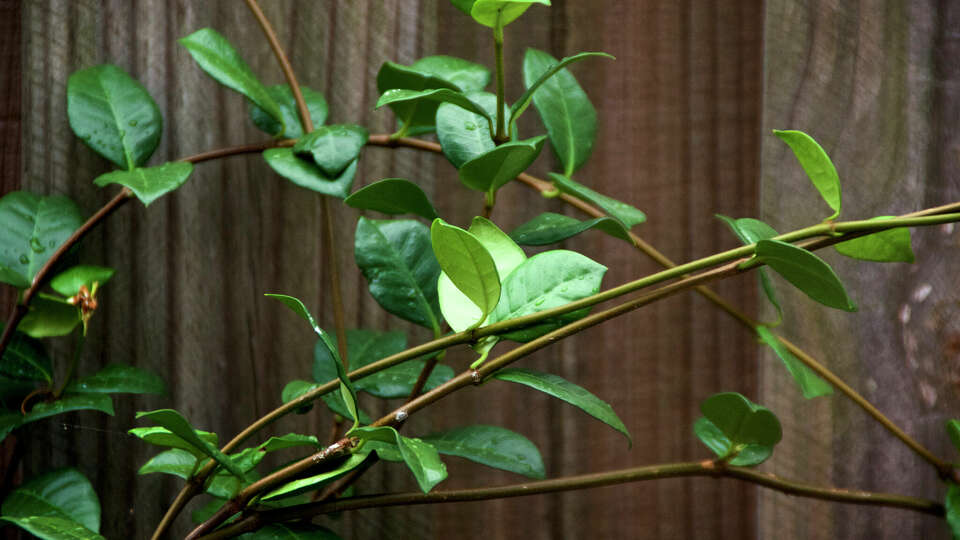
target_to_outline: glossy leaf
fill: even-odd
[[[476,0],[450,0],[452,4],[460,10],[467,15],[471,15],[470,14],[472,7]]]
[[[24,424],[67,412],[83,410],[95,410],[112,416],[115,414],[111,398],[109,396],[94,394],[66,394],[56,401],[37,403],[27,414],[23,416],[20,423]]]
[[[501,285],[501,300],[488,319],[490,323],[507,320],[558,307],[597,293],[607,268],[578,253],[564,250],[555,250],[539,254],[526,260],[510,273]],[[510,332],[500,337],[517,341],[528,341],[584,316],[590,311],[586,308],[565,314],[531,327]]]
[[[856,307],[848,297],[843,285],[830,266],[812,253],[791,244],[775,240],[760,240],[757,244],[756,253],[758,260],[768,265],[788,281],[813,299],[827,306],[848,311],[856,311]]]
[[[539,136],[530,139],[505,143],[463,164],[459,170],[459,177],[462,183],[472,189],[485,192],[492,193],[524,172],[538,158],[546,136]]]
[[[188,442],[165,427],[156,426],[152,427],[147,427],[135,428],[128,430],[130,434],[141,439],[146,442],[158,446],[167,447],[184,450],[189,452],[196,457],[203,457],[207,455],[202,448],[192,442]],[[214,433],[194,429],[194,435],[206,445],[216,447],[218,442],[218,436]]]
[[[340,537],[327,528],[309,523],[284,523],[282,524],[272,524],[262,528],[254,532],[244,534],[237,536],[237,540],[340,540]]]
[[[507,25],[523,14],[532,4],[540,4],[550,6],[550,0],[476,0],[472,5],[470,13],[474,20],[483,25],[492,28],[498,25],[502,27]]]
[[[868,235],[838,243],[834,246],[837,252],[848,257],[861,260],[880,262],[902,262],[913,263],[915,259],[911,243],[911,236],[909,228],[896,228],[873,233]],[[869,219],[873,221],[890,219],[894,216],[880,216]]]
[[[66,300],[50,295],[40,294],[31,301],[28,312],[20,322],[18,329],[32,338],[52,337],[70,334],[81,321],[79,308],[66,302]]]
[[[532,478],[539,479],[545,478],[545,471],[541,455],[535,444],[524,436],[503,427],[487,425],[471,425],[425,436],[423,441],[435,447],[440,454],[458,456],[494,468],[509,471]]]
[[[484,107],[472,101],[463,93],[444,88],[423,90],[395,89],[387,90],[378,100],[375,108],[401,103],[417,103],[423,101],[428,101],[438,103],[450,103],[476,115],[483,117],[487,122],[485,126],[488,130],[494,122]]]
[[[278,138],[300,139],[303,135],[303,130],[296,102],[289,86],[284,84],[270,86],[266,88],[268,94],[278,105],[282,118],[282,122],[278,121],[260,107],[251,102],[249,108],[250,117],[257,128]],[[301,84],[300,89],[314,126],[320,126],[324,124],[328,115],[328,105],[322,93],[313,90]]]
[[[186,419],[176,411],[171,409],[161,409],[148,412],[138,412],[135,418],[149,420],[165,428],[188,443],[201,452],[215,461],[240,479],[244,479],[244,472],[233,461],[214,446],[200,438]]]
[[[361,217],[358,222],[355,238],[355,259],[369,285],[370,293],[384,309],[393,314],[436,331],[440,330],[439,308],[437,294],[437,280],[441,270],[432,250],[428,227],[414,220],[371,220]]]
[[[402,89],[419,91],[423,90],[444,88],[456,91],[461,90],[454,83],[432,74],[413,68],[390,62],[385,62],[377,73],[377,90],[380,95],[392,89]],[[412,102],[400,102],[389,104],[399,122],[410,128],[419,127],[430,131],[434,125],[438,103],[431,101],[416,101]]]
[[[167,393],[166,386],[162,378],[150,371],[132,366],[116,364],[111,364],[102,369],[94,375],[77,379],[71,382],[66,388],[67,392],[82,393],[118,393],[157,394],[162,395]]]
[[[332,178],[326,177],[319,167],[311,161],[297,157],[291,148],[276,148],[264,151],[263,156],[268,165],[278,174],[299,186],[323,194],[342,199],[348,196],[354,180],[358,161],[351,162],[338,177]]]
[[[163,130],[161,114],[156,104],[144,87],[117,66],[106,64],[77,71],[70,76],[67,87],[67,113],[71,127],[76,135],[89,147],[121,168],[132,169],[145,163],[157,147]]]
[[[435,55],[419,59],[411,65],[412,69],[435,76],[453,84],[463,92],[478,92],[488,85],[491,79],[491,72],[485,66],[456,57],[443,55]]]
[[[694,424],[694,432],[701,441],[719,457],[728,457],[735,446],[725,434],[715,425],[705,417],[699,417]],[[746,444],[738,447],[736,455],[728,459],[728,463],[735,466],[754,466],[764,462],[772,455],[774,447],[754,444]]]
[[[446,467],[440,459],[436,448],[420,439],[410,438],[402,436],[392,427],[365,427],[357,430],[356,435],[362,440],[373,440],[391,445],[396,445],[405,463],[416,479],[420,488],[424,493],[428,492],[447,477]]]
[[[185,162],[170,162],[159,166],[147,168],[138,168],[128,171],[116,171],[104,174],[96,178],[93,182],[100,187],[110,184],[118,184],[129,188],[145,206],[149,206],[152,202],[166,194],[175,190],[185,183],[193,171],[193,164]]]
[[[100,531],[101,511],[99,500],[89,480],[75,468],[64,468],[42,474],[26,482],[12,491],[2,503],[2,516],[8,518],[53,517],[77,523],[95,533]]]
[[[12,523],[25,530],[35,537],[44,540],[104,540],[104,537],[94,532],[75,521],[56,517],[38,516],[14,517],[0,516],[0,520]]]
[[[512,231],[510,235],[518,244],[534,246],[553,244],[567,239],[594,228],[616,238],[632,243],[629,233],[622,223],[612,218],[605,217],[582,221],[560,214],[546,212],[521,225]]]
[[[498,379],[524,385],[535,389],[562,400],[574,406],[611,427],[624,435],[632,447],[632,439],[626,427],[613,410],[611,406],[584,388],[579,386],[556,375],[520,368],[508,368],[495,372],[492,377]]]
[[[204,28],[178,40],[188,51],[201,68],[220,83],[244,95],[280,124],[285,120],[280,106],[268,90],[257,78],[244,60],[226,38],[211,28]]]
[[[332,412],[344,417],[353,420],[355,417],[360,424],[369,424],[372,420],[368,414],[355,405],[353,408],[347,406],[341,393],[328,393],[320,397]],[[281,397],[283,403],[287,403],[297,398],[322,386],[321,384],[302,380],[294,380],[286,384],[282,390]],[[306,413],[312,406],[312,404],[306,406],[303,410],[298,410],[297,413]]]
[[[393,215],[411,213],[432,220],[436,218],[438,214],[427,196],[419,186],[407,180],[399,178],[388,178],[373,183],[358,190],[345,199],[346,204],[354,208],[373,210]]]
[[[646,222],[646,215],[635,207],[599,193],[565,176],[554,173],[549,173],[549,177],[560,191],[577,197],[597,206],[613,218],[619,220],[627,230],[638,224]]]
[[[960,486],[952,482],[947,481],[947,492],[944,504],[946,512],[945,516],[949,527],[954,538],[956,539],[960,538]]]
[[[772,449],[781,439],[782,433],[779,421],[773,413],[764,407],[753,403],[741,394],[729,392],[712,395],[701,403],[701,412],[705,415],[695,423],[694,430],[698,437],[722,459],[728,459],[732,465],[755,465],[760,463],[772,454]]]
[[[155,455],[136,472],[140,475],[160,473],[175,476],[186,481],[197,470],[196,465],[198,457],[186,450],[178,448],[174,448]],[[242,485],[236,477],[221,472],[213,475],[211,480],[205,484],[205,492],[213,496],[227,499],[233,497]],[[262,452],[257,452],[261,455],[262,460]]]
[[[21,289],[29,288],[36,274],[56,251],[84,221],[79,209],[69,198],[61,196],[41,196],[22,191],[14,191],[0,198],[0,280]]]
[[[275,436],[271,437],[256,448],[265,452],[270,452],[295,447],[308,446],[316,448],[320,447],[317,437],[313,435],[305,435],[294,433],[290,433],[282,436]]]
[[[52,362],[39,341],[33,339],[19,331],[15,331],[11,341],[3,352],[2,360],[0,360],[0,376],[23,381],[52,381]],[[0,333],[4,326],[0,323]]]
[[[794,356],[765,326],[760,325],[755,328],[762,342],[769,346],[776,353],[800,388],[805,398],[809,399],[832,394],[833,390],[832,386]]]
[[[79,291],[82,286],[86,286],[91,291],[95,282],[101,285],[105,284],[114,274],[115,270],[107,267],[88,265],[77,265],[55,276],[50,282],[51,288],[62,295],[68,297],[75,296]]]
[[[354,161],[358,158],[361,150],[368,140],[369,134],[367,130],[360,126],[349,124],[339,124],[320,127],[300,139],[293,148],[294,154],[303,157],[311,156],[323,175],[329,178],[337,177]]]
[[[751,218],[734,219],[717,213],[716,217],[728,225],[741,242],[748,245],[753,244],[761,240],[771,239],[780,233],[764,222]],[[757,268],[758,278],[762,289],[768,299],[775,309],[778,315],[778,321],[782,320],[783,311],[772,282],[765,268]]]
[[[774,134],[789,146],[810,180],[830,207],[835,212],[828,220],[834,219],[839,215],[841,208],[841,188],[838,174],[830,158],[820,145],[811,137],[804,132],[791,130],[782,131],[774,129]]]
[[[487,118],[494,118],[496,114],[496,95],[486,92],[467,93],[467,98],[486,111],[486,115],[476,114],[458,106],[448,103],[443,103],[437,108],[436,119],[437,136],[445,156],[458,169],[465,163],[497,147],[492,138]]]
[[[458,227],[450,225],[438,218],[433,223],[431,230],[431,239],[434,252],[443,272],[450,280],[482,313],[473,324],[479,324],[496,306],[499,300],[501,290],[499,277],[493,258],[480,241],[470,233]],[[442,306],[444,313],[457,308],[448,304]]]
[[[283,485],[261,497],[260,501],[268,501],[295,496],[301,493],[314,490],[323,485],[345,474],[360,465],[367,456],[366,452],[358,451],[349,456],[347,459],[333,470],[323,472],[313,476],[296,480]]]

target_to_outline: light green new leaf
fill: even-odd
[[[136,418],[149,420],[165,428],[191,445],[204,454],[211,458],[242,481],[245,477],[244,471],[235,464],[232,459],[221,452],[216,447],[200,438],[186,419],[176,411],[171,409],[161,409],[153,411],[136,413]]]
[[[511,319],[558,307],[597,293],[607,268],[578,253],[564,250],[553,250],[531,257],[515,268],[501,284],[501,299],[487,322],[492,323]],[[588,307],[540,323],[535,326],[510,332],[500,337],[517,341],[528,341],[584,316],[590,311]]]
[[[105,395],[89,394],[66,394],[58,400],[51,402],[45,402],[37,403],[27,414],[22,417],[20,425],[67,412],[83,410],[96,410],[112,416],[115,415],[111,397]]]
[[[77,205],[65,196],[41,196],[22,191],[13,191],[0,198],[0,280],[21,289],[29,288],[36,274],[56,251],[84,221]]]
[[[462,183],[472,189],[485,192],[491,194],[526,170],[538,158],[546,136],[539,136],[530,139],[505,143],[463,164],[459,170],[459,177]]]
[[[67,113],[71,127],[76,135],[89,147],[121,168],[132,169],[145,163],[156,149],[162,133],[162,116],[156,104],[144,87],[117,66],[106,64],[77,71],[69,77],[67,89]]]
[[[272,524],[262,528],[254,532],[244,534],[237,536],[237,540],[340,540],[342,538],[327,528],[309,523],[284,523],[282,524]]]
[[[419,186],[407,180],[399,178],[388,178],[373,183],[358,190],[345,199],[346,204],[354,208],[373,210],[393,215],[411,213],[432,220],[436,218],[438,214],[427,196]]]
[[[0,516],[0,520],[12,523],[25,530],[35,537],[44,540],[104,540],[104,537],[75,521],[56,517],[41,516],[13,517]]]
[[[880,262],[903,262],[912,263],[915,259],[912,248],[910,230],[906,228],[896,228],[873,233],[868,235],[838,243],[833,247],[841,254],[855,259]],[[870,219],[870,221],[877,221],[890,219],[894,216],[879,216]]]
[[[330,481],[339,477],[360,465],[368,455],[368,452],[358,451],[351,454],[349,458],[333,470],[324,472],[319,474],[287,483],[261,497],[260,501],[268,501],[295,496],[301,493],[314,490]]]
[[[784,131],[774,130],[775,135],[788,144],[807,175],[821,195],[834,212],[827,220],[832,220],[839,216],[841,208],[841,188],[838,174],[830,158],[820,145],[811,137],[802,131],[788,130]]]
[[[717,213],[716,217],[728,225],[737,237],[745,244],[753,244],[761,240],[771,239],[780,233],[764,222],[751,218],[734,219]],[[783,311],[774,287],[765,268],[759,268],[757,273],[761,288],[770,302],[774,307],[778,315],[778,325],[783,317]]]
[[[79,291],[82,286],[86,286],[91,291],[95,282],[101,285],[105,284],[114,274],[115,270],[107,267],[88,265],[77,265],[55,276],[50,282],[51,288],[62,295],[68,297],[75,296]]]
[[[361,126],[349,124],[339,124],[320,127],[300,139],[293,148],[293,153],[301,157],[312,157],[314,162],[320,169],[323,175],[329,178],[338,177],[353,162],[358,159],[360,152],[370,136],[368,131]]]
[[[551,5],[550,0],[476,0],[471,7],[470,15],[479,23],[485,26],[493,28],[499,25],[501,27],[506,26],[520,16],[534,3],[549,6]]]
[[[73,381],[66,387],[66,391],[77,393],[120,393],[153,394],[162,395],[168,393],[163,379],[154,373],[137,367],[117,364],[111,364],[102,369],[94,375],[77,379]]]
[[[15,331],[11,341],[3,352],[2,360],[0,360],[0,376],[21,381],[45,381],[49,383],[52,381],[52,363],[45,351],[41,342],[31,338],[20,331]],[[0,323],[0,333],[5,327]]]
[[[94,182],[97,186],[102,187],[109,184],[119,184],[129,188],[145,206],[149,206],[153,201],[183,185],[193,171],[193,164],[185,162],[170,162],[159,166],[147,168],[138,168],[128,171],[116,171],[104,174],[96,178]]]
[[[101,507],[97,496],[89,480],[75,468],[65,468],[49,472],[33,478],[12,491],[3,502],[1,511],[4,518],[52,517],[79,524],[95,533],[99,532],[101,519]]]
[[[489,69],[482,65],[459,58],[445,55],[435,55],[419,59],[411,65],[412,69],[435,76],[451,83],[464,92],[478,92],[488,85],[491,79],[491,73]]]
[[[761,340],[773,350],[783,363],[800,388],[805,398],[809,399],[832,394],[833,390],[832,386],[799,360],[762,324],[755,328]]]
[[[196,457],[203,457],[207,455],[200,446],[198,446],[192,442],[188,442],[165,427],[155,426],[151,427],[133,428],[127,431],[132,435],[141,439],[146,442],[157,446],[168,447],[184,450],[189,452]],[[216,447],[218,442],[218,436],[214,433],[194,429],[194,435],[206,445]]]
[[[256,77],[248,65],[226,38],[211,28],[204,28],[178,40],[188,51],[201,68],[220,83],[242,94],[272,117],[278,123],[284,123],[284,116],[278,103],[267,89]]]
[[[361,217],[358,221],[355,238],[355,259],[369,285],[370,293],[385,310],[407,320],[439,332],[440,322],[437,292],[437,281],[441,270],[431,247],[429,227],[415,220],[371,220]]]
[[[831,267],[811,252],[788,243],[776,240],[761,240],[757,242],[756,251],[757,259],[768,265],[788,281],[813,299],[827,306],[847,311],[856,311],[856,307],[847,295],[843,285]]]
[[[778,419],[769,409],[753,403],[743,395],[733,392],[726,392],[712,395],[701,403],[701,412],[705,415],[695,423],[694,430],[698,437],[722,459],[730,458],[730,463],[738,465],[757,465],[772,454],[772,448],[781,440],[782,432]]]
[[[70,334],[81,321],[80,311],[77,306],[69,304],[65,299],[43,293],[40,293],[31,301],[28,312],[20,322],[18,330],[34,338],[52,337]]]
[[[249,114],[256,127],[265,132],[278,138],[300,139],[304,134],[296,102],[288,85],[274,85],[266,88],[268,93],[278,105],[283,121],[279,122],[252,101],[249,105]],[[328,106],[323,94],[301,85],[300,89],[314,126],[320,126],[324,124],[328,115]]]
[[[960,539],[960,486],[952,482],[948,482],[947,492],[944,504],[946,511],[946,519],[948,524],[955,539]]]
[[[415,477],[421,490],[426,493],[447,477],[447,471],[445,465],[440,459],[436,448],[420,439],[402,437],[393,427],[365,427],[356,430],[356,435],[363,441],[371,440],[396,446],[404,461]]]
[[[574,406],[611,427],[624,435],[632,447],[632,439],[626,427],[609,404],[599,398],[584,388],[579,386],[556,375],[519,368],[509,368],[494,372],[493,378],[525,385],[562,400]]]
[[[483,106],[474,102],[464,94],[447,88],[425,90],[393,89],[388,90],[377,100],[376,109],[386,105],[392,105],[400,103],[414,103],[425,101],[440,103],[450,103],[476,115],[483,117],[488,122],[485,127],[489,130],[494,121]]]
[[[467,98],[484,109],[487,115],[479,115],[449,103],[443,103],[438,107],[436,115],[436,126],[437,136],[444,154],[451,163],[458,169],[465,163],[496,148],[486,118],[495,118],[497,95],[486,92],[467,93]]]
[[[268,165],[278,174],[299,186],[323,194],[342,199],[348,196],[355,178],[357,164],[356,160],[350,163],[338,177],[332,178],[325,176],[322,170],[311,160],[307,160],[297,157],[291,148],[275,148],[264,151],[263,156]]]
[[[541,455],[535,444],[524,436],[503,427],[488,425],[470,425],[436,433],[423,437],[423,441],[435,447],[440,454],[458,456],[494,468],[512,472],[535,479],[545,478],[545,471]]]
[[[620,221],[627,230],[638,224],[646,222],[646,215],[635,207],[599,193],[565,176],[554,173],[549,173],[549,177],[560,191],[575,196],[595,205],[612,217]]]
[[[492,257],[480,241],[470,233],[458,227],[450,225],[438,218],[433,223],[431,229],[431,239],[434,252],[443,272],[450,280],[481,312],[474,325],[479,325],[496,306],[500,298],[501,287],[497,269]],[[446,316],[447,311],[456,307],[440,304]]]
[[[577,235],[589,229],[595,228],[611,236],[633,244],[628,231],[620,221],[608,217],[604,217],[583,221],[560,214],[546,212],[521,225],[512,231],[510,235],[518,244],[534,246],[546,245],[562,241]]]

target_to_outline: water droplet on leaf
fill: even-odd
[[[129,122],[129,126],[132,127],[136,127],[138,123],[138,121],[136,120],[130,120]]]
[[[21,254],[19,258],[19,262],[22,264],[27,264],[29,263],[29,259],[27,255],[25,254]]]
[[[473,122],[466,122],[464,128],[471,131],[477,129],[477,125]]]
[[[30,246],[32,250],[36,253],[43,253],[45,250],[45,248],[37,237],[31,237],[30,242]]]

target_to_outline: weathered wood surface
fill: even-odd
[[[960,46],[960,6],[955,2],[865,2],[770,0],[766,6],[761,214],[779,231],[819,220],[829,214],[785,145],[767,134],[771,128],[803,129],[818,139],[834,160],[843,184],[843,215],[847,219],[903,213],[956,200],[960,194]],[[860,313],[850,314],[820,309],[799,294],[784,291],[789,306],[783,331],[837,372],[915,438],[946,460],[957,457],[945,436],[944,421],[960,412],[957,388],[960,359],[960,290],[957,286],[958,232],[952,225],[913,232],[917,264],[865,264],[826,254],[857,302]],[[848,487],[940,498],[944,491],[932,469],[846,399],[838,396],[805,404],[772,360],[761,361],[761,396],[786,421],[784,440],[768,470],[800,479]],[[949,538],[944,522],[911,513],[815,503],[765,493],[760,497],[758,537],[825,538]]]

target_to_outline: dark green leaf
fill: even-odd
[[[613,218],[622,222],[624,226],[628,230],[634,226],[646,221],[646,216],[642,211],[630,205],[601,194],[582,185],[568,177],[554,173],[549,173],[549,177],[560,191],[577,197],[597,206]]]
[[[955,448],[960,452],[960,421],[955,419],[951,419],[946,422],[946,428],[950,439]]]
[[[550,0],[476,0],[473,4],[470,13],[474,20],[483,25],[492,28],[498,25],[502,27],[510,23],[520,16],[534,3],[550,6]]]
[[[176,411],[171,409],[162,409],[148,412],[138,412],[135,418],[149,420],[167,429],[206,455],[214,460],[240,479],[244,479],[244,472],[227,456],[222,453],[214,446],[198,437],[194,429],[185,418]]]
[[[38,338],[60,336],[70,334],[81,321],[79,308],[66,302],[66,300],[50,295],[40,294],[31,301],[27,315],[23,318],[18,327],[19,330],[31,337]]]
[[[22,528],[37,538],[44,540],[104,540],[104,537],[92,531],[75,521],[56,517],[39,516],[19,517],[13,517],[1,516],[0,520],[8,521]]]
[[[166,394],[167,390],[164,381],[157,375],[147,370],[131,366],[116,364],[110,364],[94,375],[78,379],[70,383],[66,388],[67,392],[84,393],[111,393]]]
[[[268,165],[278,174],[286,178],[298,186],[323,194],[343,199],[348,196],[355,177],[357,161],[353,161],[337,178],[327,178],[316,164],[311,161],[302,159],[296,156],[291,148],[276,148],[264,151],[263,156]]]
[[[794,154],[809,178],[826,202],[835,212],[828,220],[834,219],[839,215],[841,208],[841,188],[838,174],[830,158],[820,145],[811,137],[804,132],[791,130],[782,131],[774,129],[774,134],[789,145]]]
[[[340,124],[320,127],[300,139],[293,148],[293,153],[302,157],[311,156],[323,175],[329,178],[339,177],[347,167],[359,157],[360,152],[367,141],[369,134],[367,130],[360,126],[349,124]]]
[[[0,198],[0,280],[22,289],[29,287],[37,273],[55,252],[84,221],[76,204],[65,196],[40,196],[22,191],[14,191]]]
[[[833,387],[794,356],[765,326],[760,325],[755,328],[761,340],[771,348],[781,360],[802,391],[804,397],[808,399],[833,394]]]
[[[140,468],[137,474],[141,475],[157,473],[173,475],[184,480],[189,479],[197,470],[196,464],[198,457],[186,450],[178,448],[174,448],[156,455]],[[233,476],[220,473],[212,475],[212,480],[205,485],[205,492],[211,495],[228,499],[234,496],[241,486],[239,480]],[[262,452],[257,451],[262,460]]]
[[[719,457],[728,457],[736,446],[730,440],[718,427],[705,417],[699,417],[694,424],[694,431],[698,438]],[[729,464],[736,466],[750,466],[757,465],[765,461],[772,455],[774,447],[754,444],[746,444],[737,447],[736,455],[728,460]]]
[[[242,94],[268,114],[279,123],[284,123],[284,117],[278,103],[264,85],[259,81],[250,68],[226,38],[211,28],[204,28],[178,40],[188,51],[201,68],[220,83]]]
[[[23,417],[20,424],[24,424],[67,412],[82,410],[95,410],[114,416],[112,400],[109,396],[94,394],[82,394],[78,395],[66,394],[58,400],[49,403],[45,402],[38,403]]]
[[[748,245],[763,240],[771,239],[780,233],[764,222],[751,218],[734,219],[724,215],[718,214],[715,216],[728,225],[741,242]],[[758,273],[758,278],[762,289],[768,299],[777,311],[778,321],[782,320],[783,312],[772,283],[765,268],[759,268]]]
[[[422,189],[414,183],[404,179],[396,178],[387,178],[359,189],[344,200],[347,205],[356,208],[374,210],[393,215],[411,213],[432,220],[439,216],[437,212]]]
[[[476,0],[451,0],[452,4],[467,15],[471,15],[470,14],[472,7]]]
[[[476,115],[483,117],[487,122],[484,127],[489,130],[494,121],[489,115],[485,108],[469,99],[465,94],[446,88],[424,90],[392,89],[386,91],[377,101],[376,109],[386,105],[395,105],[403,103],[409,106],[425,101],[434,102],[439,105],[433,106],[434,110],[442,103],[450,103]]]
[[[831,267],[811,252],[785,242],[774,240],[761,240],[757,242],[756,254],[758,260],[768,265],[788,281],[813,299],[827,306],[848,311],[856,311],[856,307],[847,295],[843,285]]]
[[[612,218],[605,217],[582,221],[564,215],[546,212],[521,225],[512,231],[510,235],[518,244],[535,246],[551,244],[565,240],[592,228],[595,228],[611,236],[633,243],[627,230],[622,223]]]
[[[948,482],[948,487],[944,505],[946,510],[946,519],[951,530],[952,534],[955,539],[960,539],[960,486],[952,482]]]
[[[69,77],[67,91],[67,113],[71,127],[76,135],[89,147],[121,168],[132,169],[145,163],[156,149],[162,133],[162,116],[155,102],[144,88],[121,69],[113,65],[105,64],[78,71]]]
[[[778,315],[777,324],[782,321],[783,315],[783,310],[778,298],[774,287],[768,273],[765,268],[757,268],[759,283],[760,281],[761,288],[770,302],[774,307]]]
[[[9,433],[21,425],[22,415],[18,412],[0,412],[0,441],[3,441]]]
[[[537,158],[542,148],[545,136],[539,136],[530,139],[505,143],[463,164],[459,170],[459,177],[462,183],[472,189],[485,192],[492,193],[524,172]]]
[[[484,66],[460,58],[443,55],[437,55],[421,58],[411,65],[412,69],[438,77],[453,84],[464,92],[473,92],[480,91],[489,84],[491,77],[490,70]]]
[[[30,480],[12,491],[2,503],[2,517],[9,518],[52,517],[77,523],[95,533],[100,530],[101,512],[99,500],[91,484],[84,475],[74,468],[65,468],[45,473]]]
[[[377,88],[380,95],[391,89],[423,90],[445,88],[452,90],[461,90],[455,84],[429,73],[391,62],[385,62],[377,74]],[[399,121],[409,128],[416,127],[422,127],[431,130],[434,124],[438,103],[430,101],[415,101],[413,102],[399,102],[390,105]]]
[[[349,456],[346,460],[333,470],[328,471],[312,476],[287,483],[261,497],[261,501],[267,501],[294,496],[305,492],[314,490],[330,481],[339,477],[360,465],[368,455],[366,452],[358,451]]]
[[[4,352],[0,364],[0,376],[23,381],[42,381],[51,382],[52,364],[41,343],[16,330],[11,340]],[[4,325],[0,324],[0,333]]]
[[[155,426],[151,427],[134,428],[127,431],[132,435],[141,439],[150,444],[184,450],[189,452],[196,457],[202,457],[207,455],[202,449],[193,443],[185,440],[164,427]],[[207,445],[216,447],[218,442],[218,436],[214,433],[194,429],[195,436]]]
[[[320,447],[317,437],[312,435],[305,435],[294,433],[281,436],[275,436],[271,437],[266,441],[258,446],[257,448],[265,452],[270,452],[293,447],[308,446],[316,448]]]
[[[911,244],[911,237],[909,228],[896,228],[873,233],[862,237],[856,238],[836,244],[835,249],[841,254],[855,259],[880,262],[914,262],[914,255]],[[890,219],[894,216],[877,216],[869,221],[876,221]]]
[[[78,294],[81,287],[85,286],[92,291],[94,283],[101,285],[105,284],[114,274],[115,270],[111,268],[91,265],[78,265],[67,270],[59,274],[52,279],[50,283],[51,288],[62,295],[68,297],[74,296]]]
[[[496,147],[491,135],[487,118],[495,118],[497,97],[488,92],[474,92],[466,95],[470,100],[481,107],[486,111],[486,115],[478,115],[458,106],[448,103],[443,103],[438,107],[436,115],[436,124],[437,136],[444,154],[458,170],[464,163],[488,152]]]
[[[330,530],[324,527],[307,523],[286,523],[282,524],[272,524],[262,528],[254,532],[243,534],[237,537],[240,540],[340,540],[340,537]]]
[[[364,427],[356,431],[357,436],[362,440],[372,440],[396,445],[404,461],[415,477],[421,490],[426,493],[447,477],[447,471],[445,465],[440,459],[436,448],[429,444],[419,439],[403,437],[393,427]]]
[[[250,103],[249,112],[253,123],[262,131],[279,138],[298,139],[304,135],[297,106],[293,95],[288,85],[274,85],[266,88],[269,95],[278,105],[283,121],[279,122],[256,104]],[[328,115],[328,106],[323,94],[301,85],[300,89],[314,125],[319,126],[324,124]]]
[[[431,237],[434,253],[444,273],[473,306],[464,306],[472,312],[475,305],[481,312],[474,325],[479,325],[496,306],[499,300],[501,289],[497,268],[491,255],[480,241],[470,233],[458,227],[450,225],[437,217],[431,228]],[[445,314],[461,309],[460,304],[451,305],[449,301],[440,306]]]
[[[487,425],[470,425],[430,435],[422,439],[436,448],[439,453],[461,457],[494,468],[505,470],[536,479],[545,478],[545,470],[539,450],[529,439],[517,433],[502,427]]]
[[[128,171],[116,171],[104,174],[96,178],[93,182],[100,187],[110,184],[118,184],[129,188],[141,201],[146,206],[164,195],[177,189],[186,182],[193,170],[193,164],[185,162],[170,162],[159,166],[147,168],[138,168]]]
[[[431,247],[429,228],[423,224],[412,220],[371,220],[361,217],[358,222],[355,239],[355,260],[368,282],[371,294],[383,308],[397,316],[439,332],[440,327],[437,285],[440,269]]]
[[[701,403],[701,412],[705,415],[695,423],[694,430],[698,437],[722,459],[729,459],[730,464],[741,465],[755,465],[760,463],[772,453],[773,446],[779,442],[782,436],[780,424],[776,416],[769,410],[752,402],[740,394],[733,392],[727,392],[712,395]]]
[[[369,424],[372,420],[368,414],[356,407],[356,412],[352,411],[345,403],[341,394],[337,393],[329,393],[321,396],[321,400],[326,404],[331,411],[346,418],[352,419],[356,416],[358,421],[363,424]],[[286,384],[282,391],[281,398],[283,403],[287,403],[297,398],[322,386],[321,384],[300,380],[295,380]],[[312,406],[312,404],[297,412],[302,413],[307,412]]]
[[[611,406],[584,388],[579,386],[556,375],[519,368],[509,368],[495,372],[493,378],[525,385],[562,400],[578,408],[623,434],[632,447],[632,439],[626,427],[613,410]]]

